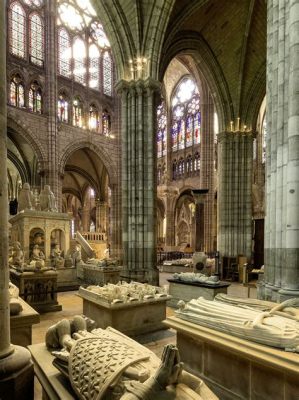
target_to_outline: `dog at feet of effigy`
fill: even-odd
[[[80,316],[76,316],[72,321],[62,320],[48,329],[46,336],[46,345],[55,357],[53,363],[55,367],[69,379],[76,394],[80,400],[193,400],[214,400],[218,399],[200,379],[184,371],[177,348],[172,345],[165,346],[161,360],[151,351],[113,328],[86,330],[86,321]]]

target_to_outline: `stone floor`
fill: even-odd
[[[79,296],[76,295],[77,291],[72,292],[62,292],[58,294],[58,300],[62,307],[62,311],[43,314],[40,317],[40,323],[36,325],[33,325],[33,329],[32,340],[33,344],[44,342],[45,335],[47,328],[64,318],[70,319],[77,314],[81,314],[83,309],[82,300]],[[168,343],[176,344],[176,335],[175,331],[169,330],[165,330],[140,336],[136,339],[150,349],[159,356],[161,356],[164,345]],[[228,289],[228,294],[240,297],[247,297],[256,298],[256,288],[248,288],[234,281]],[[35,386],[35,400],[42,400],[42,394],[41,387],[38,381],[36,379]],[[171,277],[173,274],[160,273],[160,287],[168,284],[167,279]],[[173,315],[174,311],[170,308],[167,308],[167,315]]]

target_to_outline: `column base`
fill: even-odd
[[[262,289],[263,293],[263,300],[277,302],[279,301],[278,296],[278,292],[280,288],[270,284],[266,283],[264,284],[264,288]]]
[[[280,303],[286,300],[299,297],[299,290],[284,289],[280,289],[278,292],[278,300]]]
[[[14,346],[14,351],[8,356],[0,360],[0,399],[18,400],[23,399],[30,400],[34,400],[34,369],[30,353],[26,348],[19,346]]]

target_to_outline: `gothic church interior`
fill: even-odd
[[[181,355],[187,371],[203,381],[215,399],[298,399],[298,354],[275,349],[263,351],[264,341],[248,350],[242,339],[219,337],[219,320],[211,343],[203,327],[190,310],[213,306],[221,294],[248,300],[247,306],[276,313],[292,307],[292,328],[299,343],[298,307],[299,303],[299,163],[299,52],[299,0],[7,0],[0,3],[0,91],[1,173],[0,220],[1,241],[0,326],[0,399],[4,392],[17,399],[22,379],[28,381],[24,387],[29,399],[57,399],[54,384],[38,375],[33,396],[32,368],[43,370],[34,349],[49,327],[64,317],[72,321],[75,314],[85,314],[97,322],[96,311],[92,308],[88,286],[135,282],[142,285],[142,296],[152,296],[146,285],[156,286],[156,307],[162,307],[168,330],[140,341],[160,357],[170,328],[175,333],[168,339]],[[33,349],[26,350],[13,341],[13,328],[9,308],[9,281],[18,286],[20,298],[41,315],[41,324],[33,323]],[[237,360],[249,378],[244,389],[216,366],[229,364],[233,375],[238,370],[234,358],[234,346],[240,346]],[[16,362],[14,378],[7,378],[1,365],[16,353],[23,363]],[[210,399],[208,392],[197,392],[189,381],[183,398]],[[159,313],[148,305],[134,319]],[[191,299],[202,297],[214,304],[194,306]],[[198,330],[183,325],[185,320],[200,324]],[[198,364],[191,358],[193,346],[203,349],[196,354]],[[132,328],[136,335],[118,329],[138,340],[137,322]],[[242,300],[230,300],[229,306],[241,306]],[[198,295],[194,288],[205,285],[209,287]],[[183,300],[190,306],[178,308],[177,300]],[[271,376],[272,368],[279,384],[278,390]],[[161,398],[135,394],[137,399]],[[178,282],[180,274],[187,274],[185,283]],[[74,398],[91,399],[75,391]],[[265,332],[256,335],[270,342]],[[261,384],[263,376],[268,390]]]

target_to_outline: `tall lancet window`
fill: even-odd
[[[73,125],[77,127],[83,127],[83,107],[81,99],[79,97],[75,97],[73,101]]]
[[[44,28],[43,23],[41,17],[36,13],[30,14],[29,21],[30,43],[29,49],[30,55],[30,61],[35,64],[39,66],[43,66],[44,58],[44,40],[43,36]]]
[[[105,95],[111,96],[112,94],[112,60],[110,55],[108,51],[105,51],[103,57],[103,91]]]
[[[158,106],[157,111],[157,154],[158,158],[164,156],[166,153],[166,131],[167,119],[165,109],[165,103],[164,101]]]
[[[63,28],[59,30],[58,35],[58,73],[63,76],[70,78],[71,76],[71,58],[72,54],[71,49],[70,37],[67,31]]]
[[[10,52],[14,55],[21,58],[25,58],[26,54],[26,18],[25,13],[23,8],[19,2],[15,2],[10,5],[9,12],[9,25],[10,33],[9,44]]]
[[[12,78],[10,82],[10,86],[9,101],[10,105],[22,108],[26,107],[25,106],[25,95],[24,84],[21,78],[18,74],[17,74],[12,77]]]
[[[86,47],[84,41],[80,38],[76,38],[73,45],[73,61],[74,67],[73,72],[74,80],[84,85],[86,84]]]
[[[42,110],[42,94],[41,89],[39,85],[35,80],[31,85],[29,91],[29,102],[28,100],[29,109],[31,112],[35,112],[36,113],[41,114]]]
[[[98,133],[100,125],[99,112],[97,107],[93,104],[89,106],[89,129]]]
[[[61,122],[68,123],[69,121],[69,102],[65,94],[63,93],[61,93],[58,98],[57,111],[58,115],[58,120]]]
[[[173,151],[174,151],[190,147],[194,144],[200,144],[200,128],[201,124],[200,103],[200,98],[198,89],[192,78],[185,78],[180,82],[176,88],[172,98],[172,106],[173,136],[172,145]]]

